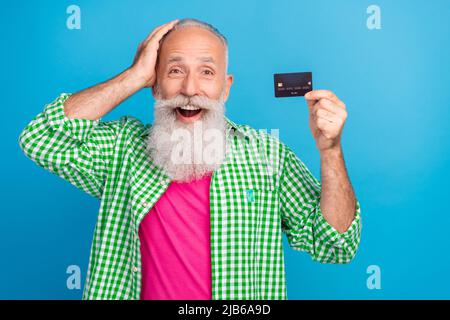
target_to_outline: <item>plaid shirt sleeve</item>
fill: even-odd
[[[51,103],[45,106],[44,110],[40,113],[24,128],[19,137],[19,145],[26,155],[38,165],[59,176],[83,191],[95,197],[100,199],[102,194],[109,161],[113,153],[116,134],[120,124],[119,120],[102,123],[101,119],[94,120],[67,118],[64,112],[64,103],[71,94],[63,93]]]
[[[354,257],[359,246],[361,229],[360,204],[356,198],[355,218],[346,232],[340,233],[331,225],[327,222],[322,213],[320,206],[321,184],[311,173],[301,160],[290,150],[288,149],[281,179],[280,188],[280,194],[282,229],[287,237],[289,245],[294,249],[304,251],[310,254],[313,260],[323,263],[349,263]]]

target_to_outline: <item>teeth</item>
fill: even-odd
[[[186,110],[199,110],[202,109],[194,106],[188,105],[187,105],[182,107],[181,108],[181,109]]]

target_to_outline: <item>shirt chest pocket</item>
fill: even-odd
[[[235,223],[238,228],[249,228],[258,232],[261,226],[269,225],[276,226],[279,220],[278,207],[279,209],[278,191],[274,186],[273,177],[269,175],[267,171],[260,167],[248,167],[247,164],[243,170],[227,170],[227,175],[222,177],[223,187],[225,187],[226,203],[224,209],[226,208],[228,218]]]
[[[252,186],[240,189],[238,197],[239,209],[233,214],[239,215],[244,219],[248,219],[248,223],[256,225],[258,229],[263,226],[273,226],[277,225],[278,215],[278,191],[270,187]]]

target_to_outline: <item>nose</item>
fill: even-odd
[[[196,77],[189,73],[184,79],[183,82],[181,90],[181,93],[185,95],[186,96],[192,96],[200,94],[198,84],[195,78]]]

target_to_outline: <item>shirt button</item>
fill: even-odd
[[[132,269],[132,270],[135,274],[138,270],[138,269],[135,265]]]
[[[142,206],[147,207],[148,205],[148,203],[147,202],[143,202],[142,205]]]

